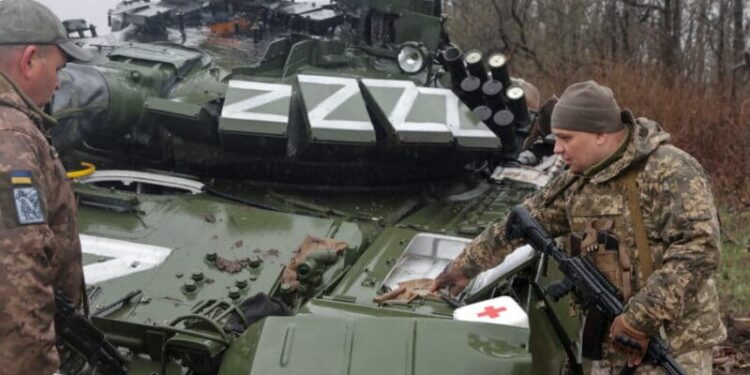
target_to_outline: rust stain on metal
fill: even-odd
[[[344,241],[340,241],[330,238],[321,238],[308,235],[297,248],[288,266],[286,266],[282,274],[282,282],[290,284],[293,290],[300,286],[297,277],[297,268],[305,259],[309,255],[314,252],[330,250],[334,251],[340,256],[348,248],[348,243]],[[278,249],[275,253],[278,254]],[[276,249],[271,249],[271,251]]]
[[[245,258],[233,260],[226,259],[218,256],[214,263],[217,268],[222,271],[232,274],[240,272],[241,270],[249,265],[250,260],[249,258]]]

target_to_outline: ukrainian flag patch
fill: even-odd
[[[19,224],[23,225],[44,223],[45,221],[41,199],[38,190],[32,184],[32,175],[30,170],[15,170],[10,172],[11,181],[13,188],[13,196]]]
[[[32,175],[31,171],[27,170],[15,170],[10,172],[11,182],[14,185],[31,185],[32,181]]]

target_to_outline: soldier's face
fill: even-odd
[[[554,152],[562,158],[569,167],[569,170],[574,173],[581,173],[602,160],[601,134],[578,131],[565,130],[552,128],[552,132],[556,138]]]
[[[64,67],[66,63],[66,57],[57,46],[33,46],[29,48],[37,47],[35,53],[29,56],[30,63],[28,66],[29,70],[28,74],[29,78],[28,87],[26,92],[36,105],[41,107],[49,102],[58,86],[58,71]]]

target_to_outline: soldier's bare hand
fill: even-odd
[[[628,367],[634,367],[640,365],[647,351],[649,339],[647,335],[634,327],[624,319],[623,315],[618,315],[612,322],[610,330],[609,337],[612,341],[614,348],[628,356]]]
[[[455,263],[450,263],[433,282],[430,287],[430,292],[433,293],[444,288],[448,288],[449,295],[455,296],[465,289],[470,280],[456,265]]]

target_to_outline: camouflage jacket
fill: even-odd
[[[9,79],[0,72],[0,375],[35,374],[52,374],[59,366],[59,356],[55,347],[56,338],[54,324],[54,290],[60,289],[73,301],[79,302],[82,276],[81,251],[77,227],[76,201],[64,169],[55,151],[45,136],[44,122],[52,120],[40,111]]]
[[[677,354],[715,345],[727,336],[718,311],[718,297],[714,276],[720,260],[720,237],[717,213],[706,175],[698,162],[685,152],[669,144],[670,136],[654,122],[641,118],[628,125],[629,134],[622,153],[593,167],[582,175],[564,174],[553,180],[542,190],[523,203],[554,237],[571,235],[591,221],[611,219],[622,249],[628,252],[632,263],[631,282],[633,295],[626,303],[624,318],[634,326],[649,335],[663,334]],[[469,278],[497,264],[520,243],[507,242],[503,236],[505,221],[490,226],[471,243],[455,262]],[[624,175],[631,168],[637,168],[636,178],[642,214],[652,257],[654,272],[644,281],[636,248],[632,217],[628,207]]]

